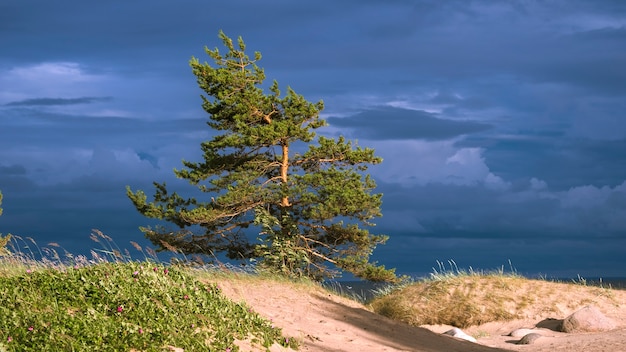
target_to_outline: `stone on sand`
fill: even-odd
[[[477,341],[475,338],[467,334],[460,329],[458,328],[453,328],[449,330],[443,333],[443,334],[447,335],[466,340],[472,342],[476,343]]]
[[[521,345],[527,345],[532,344],[538,339],[542,337],[542,335],[538,333],[529,333],[522,337],[516,344]]]
[[[537,333],[540,331],[533,329],[521,328],[519,329],[514,330],[507,336],[516,337],[523,337],[531,333]]]
[[[605,316],[596,308],[592,306],[587,306],[573,313],[562,321],[561,332],[571,333],[580,332],[595,332],[614,330],[616,327],[615,323],[610,319]]]

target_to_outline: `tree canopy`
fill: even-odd
[[[251,59],[245,52],[245,44],[240,36],[237,43],[220,31],[219,35],[226,49],[223,54],[218,48],[205,50],[214,65],[192,58],[190,64],[199,86],[203,90],[202,105],[209,118],[208,125],[214,132],[212,139],[200,143],[204,159],[199,162],[183,161],[184,169],[173,171],[177,177],[187,180],[200,191],[197,198],[187,198],[168,190],[165,183],[155,183],[155,194],[149,203],[143,190],[134,191],[127,187],[127,194],[139,212],[147,217],[167,221],[177,226],[175,230],[161,226],[142,229],[148,239],[160,250],[176,250],[189,254],[210,254],[225,253],[228,258],[254,260],[260,265],[291,275],[301,275],[320,280],[335,277],[345,270],[361,278],[376,281],[395,281],[394,271],[369,260],[377,245],[385,243],[388,236],[371,234],[367,228],[373,226],[373,218],[380,216],[381,194],[374,193],[375,183],[366,172],[368,166],[382,161],[372,149],[360,147],[343,137],[331,138],[319,136],[315,143],[316,130],[327,124],[319,115],[324,103],[311,103],[290,88],[282,96],[276,80],[264,91],[265,72],[257,64],[262,56],[256,51]]]

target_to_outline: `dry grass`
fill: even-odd
[[[487,273],[470,271],[466,272],[457,270],[450,272],[435,272],[430,279],[416,282],[378,297],[370,303],[371,309],[377,313],[415,326],[428,325],[450,325],[462,328],[481,325],[489,322],[508,321],[516,319],[536,319],[548,315],[561,316],[584,305],[600,303],[618,306],[612,290],[606,288],[587,286],[581,283],[563,283],[528,279],[514,273],[505,273],[501,270]]]

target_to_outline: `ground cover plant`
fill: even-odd
[[[93,251],[94,259],[67,256],[68,261],[62,262],[53,257],[35,261],[28,255],[11,251],[0,258],[0,334],[0,351],[160,351],[178,348],[187,351],[239,351],[238,341],[245,341],[259,350],[267,349],[274,344],[297,349],[297,341],[281,335],[281,331],[244,304],[232,302],[223,296],[218,285],[200,282],[190,269],[183,266],[169,265],[152,260],[133,261],[119,257],[118,253],[107,251],[112,257],[105,257]]]

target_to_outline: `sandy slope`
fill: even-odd
[[[552,321],[544,319],[560,315],[576,310],[576,304],[565,305],[562,312],[534,312],[531,308],[527,319],[503,323],[491,323],[466,329],[467,333],[479,337],[477,344],[441,335],[448,326],[413,327],[394,321],[373,313],[364,306],[354,301],[328,293],[320,288],[261,280],[250,280],[224,279],[217,282],[225,295],[236,301],[244,301],[260,314],[272,320],[275,325],[282,328],[285,334],[299,339],[302,343],[301,351],[344,351],[348,352],[387,351],[425,351],[456,352],[502,351],[506,350],[539,352],[548,351],[626,351],[626,291],[614,291],[610,301],[596,302],[577,292],[566,292],[570,302],[593,303],[608,316],[618,322],[620,328],[611,332],[587,334],[566,334],[543,328],[544,336],[532,345],[517,345],[513,343],[519,339],[504,335],[515,329],[524,327],[529,328],[544,320],[545,326]],[[243,351],[254,349],[247,345],[241,345]],[[281,351],[281,347],[275,346],[271,351]]]

